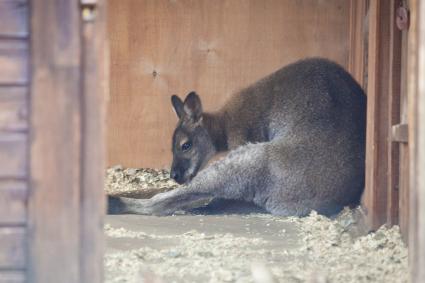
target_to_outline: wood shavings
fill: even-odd
[[[261,283],[262,278],[268,282],[344,282],[348,283],[361,282],[409,282],[407,247],[402,241],[398,227],[381,227],[378,231],[368,234],[361,222],[361,211],[357,209],[346,209],[332,220],[313,212],[305,218],[289,217],[278,217],[266,214],[252,214],[235,216],[231,219],[252,220],[251,224],[243,224],[244,236],[225,233],[206,234],[196,229],[180,234],[149,233],[105,225],[106,236],[124,241],[132,238],[146,243],[128,250],[108,250],[105,257],[106,282],[257,282]],[[151,188],[155,194],[162,189],[173,189],[178,185],[168,179],[168,171],[147,169],[124,169],[120,166],[108,169],[106,192],[113,194],[124,194],[135,195],[139,192]],[[249,232],[257,225],[267,229],[276,227],[277,231],[272,237]],[[200,219],[189,214],[182,216],[191,224],[199,223]],[[298,242],[283,248],[275,243],[289,242],[290,237]],[[202,227],[208,227],[209,217],[202,217]],[[224,224],[230,219],[224,214],[220,219]],[[162,218],[148,218],[160,225]],[[153,240],[160,245],[156,247],[149,245]],[[172,231],[172,227],[167,227],[168,231]]]

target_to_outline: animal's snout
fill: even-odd
[[[182,184],[184,182],[183,178],[183,174],[182,174],[176,170],[172,170],[170,173],[170,178],[174,179],[177,183]]]

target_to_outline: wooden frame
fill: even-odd
[[[398,143],[393,142],[392,135],[393,126],[400,123],[401,59],[401,33],[395,25],[395,13],[400,4],[400,0],[393,0],[389,3],[377,0],[371,0],[369,14],[368,80],[367,92],[368,96],[368,105],[367,114],[368,118],[367,131],[365,191],[363,201],[367,216],[367,223],[373,230],[385,223],[398,224],[399,208],[399,147]]]
[[[411,19],[411,25],[410,29],[408,61],[409,66],[408,81],[409,117],[410,167],[410,206],[409,229],[409,258],[412,282],[425,282],[425,241],[425,124],[422,122],[425,121],[425,83],[423,79],[425,75],[425,2],[417,0],[410,1]]]
[[[74,1],[34,0],[32,4],[31,25],[31,58],[32,74],[30,116],[31,125],[30,172],[31,196],[29,200],[28,243],[29,250],[28,269],[29,282],[102,282],[103,264],[103,227],[104,205],[103,189],[104,167],[104,138],[105,78],[105,55],[103,47],[105,43],[104,4],[93,1]]]

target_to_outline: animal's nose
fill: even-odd
[[[176,181],[179,182],[180,178],[180,174],[174,170],[173,169],[170,173],[170,177]]]

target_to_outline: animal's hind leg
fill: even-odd
[[[267,159],[265,147],[268,145],[260,142],[260,144],[250,144],[239,148],[229,153],[227,157],[212,164],[208,167],[198,173],[190,183],[175,190],[159,194],[148,200],[140,200],[123,198],[117,199],[110,199],[110,207],[109,211],[113,213],[128,213],[145,214],[166,215],[182,209],[193,208],[193,204],[203,200],[214,198],[218,198],[251,201],[255,199],[261,198],[260,193],[256,189],[260,189],[263,193],[266,180],[268,178]],[[111,201],[116,204],[112,205]]]

